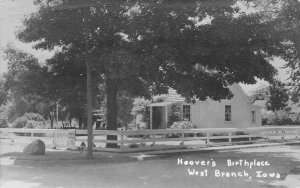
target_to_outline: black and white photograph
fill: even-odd
[[[0,0],[0,188],[198,188],[300,188],[300,0]]]

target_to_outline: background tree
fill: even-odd
[[[133,97],[129,96],[125,91],[118,93],[118,122],[121,127],[125,127],[125,129],[128,129],[128,125],[133,119],[133,115],[131,115],[131,111],[133,107],[133,101],[134,101]]]
[[[265,11],[264,14],[273,15],[268,18],[276,21],[276,29],[281,31],[277,34],[286,39],[285,40],[285,44],[290,47],[285,51],[286,55],[281,57],[288,63],[284,66],[291,70],[289,87],[290,85],[291,100],[296,103],[298,103],[300,98],[300,65],[299,56],[300,58],[300,39],[299,41],[300,35],[300,2],[296,0],[267,0],[265,1],[257,0],[259,6],[263,4],[265,6],[262,6],[264,10],[268,10],[267,12]]]
[[[133,103],[133,107],[131,111],[131,116],[132,114],[135,120],[135,124],[136,128],[138,128],[140,124],[145,124],[145,127],[148,128],[150,127],[150,113],[149,106],[151,103],[151,101],[143,98],[135,98]]]
[[[275,80],[269,87],[269,94],[270,94],[266,105],[267,109],[267,110],[276,111],[285,109],[285,106],[286,108],[288,104],[287,103],[289,99],[288,89],[285,86],[285,84],[277,80]]]
[[[8,62],[8,71],[5,75],[5,88],[9,93],[10,104],[12,105],[10,111],[14,113],[10,115],[10,119],[13,120],[21,116],[27,112],[39,113],[44,116],[44,118],[50,119],[51,127],[53,127],[54,114],[53,112],[55,109],[55,103],[51,94],[49,91],[49,75],[46,67],[41,67],[35,57],[20,50],[16,49],[12,46],[8,46],[6,50],[4,51],[6,56],[5,57]]]
[[[7,100],[7,96],[8,94],[4,86],[5,83],[3,82],[5,82],[3,78],[0,77],[0,106],[6,102]]]
[[[262,85],[256,89],[250,94],[249,99],[250,97],[250,102],[253,103],[258,100],[268,100],[269,98],[269,86],[267,85]]]
[[[65,111],[69,114],[69,118],[76,118],[78,121],[80,129],[87,126],[87,121],[86,123],[87,118],[86,113],[87,105],[86,100],[87,96],[86,87],[87,87],[86,82],[87,77],[86,74],[86,66],[84,60],[82,56],[78,56],[79,51],[75,49],[70,49],[68,50],[62,50],[61,52],[57,52],[51,59],[47,60],[47,65],[49,68],[49,74],[51,74],[51,87],[50,91],[59,99],[59,104],[64,107],[66,107]],[[104,96],[96,97],[100,95],[99,84],[103,82],[100,74],[93,73],[93,100],[93,109],[99,109],[100,105],[100,100],[103,100]]]

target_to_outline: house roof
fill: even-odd
[[[168,93],[166,96],[166,97],[165,101],[168,102],[180,102],[185,101],[185,98],[178,94],[175,89],[169,88]]]
[[[160,103],[153,103],[148,106],[151,106],[153,107],[158,106],[168,106],[174,103],[175,102],[162,102]]]
[[[175,89],[169,88],[168,93],[166,96],[165,101],[168,102],[184,102],[185,100],[185,98],[178,94]],[[248,102],[246,103],[250,103],[248,98],[245,94],[245,93],[242,88],[241,88],[239,84],[234,84],[230,86],[228,86],[228,87],[232,93],[237,94],[243,97],[244,100]]]

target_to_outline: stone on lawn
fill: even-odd
[[[79,145],[84,148],[85,146],[86,148],[86,143],[84,142],[83,142]]]
[[[23,153],[26,153],[36,155],[44,155],[45,153],[45,143],[41,140],[39,139],[35,141],[26,146],[23,150]]]

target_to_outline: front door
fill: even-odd
[[[165,107],[161,107],[160,106],[156,107],[151,107],[153,108],[152,111],[152,129],[161,129],[167,127],[165,126],[166,122],[166,117],[165,113],[166,113]]]

